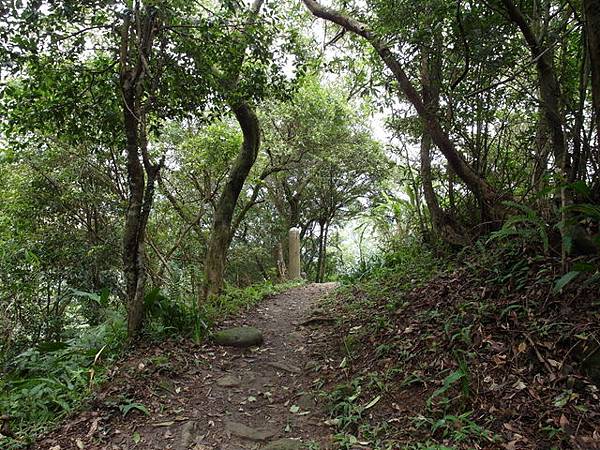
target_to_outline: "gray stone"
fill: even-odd
[[[305,371],[317,371],[320,367],[319,362],[313,360],[309,360],[305,365],[304,367]]]
[[[301,408],[301,410],[307,411],[311,411],[315,409],[316,407],[316,403],[314,398],[313,395],[312,395],[308,393],[304,393],[296,400],[296,404]]]
[[[300,440],[285,438],[283,439],[279,439],[270,443],[263,448],[263,450],[300,450],[304,447]]]
[[[269,362],[268,364],[273,367],[277,369],[278,369],[292,373],[299,374],[302,372],[301,369],[295,366],[285,362]]]
[[[238,437],[258,442],[267,440],[273,437],[277,433],[271,430],[260,430],[249,427],[241,423],[227,421],[229,422],[225,422],[225,430],[231,434]]]
[[[233,375],[226,375],[216,380],[216,384],[221,387],[228,388],[234,387],[238,387],[241,383],[240,379],[237,377]]]
[[[196,422],[191,421],[184,424],[181,429],[181,433],[179,449],[184,450],[188,449],[195,439],[196,426],[197,426]]]
[[[240,347],[242,348],[261,345],[263,342],[263,337],[261,331],[253,327],[238,327],[234,328],[222,330],[214,334],[213,339],[218,345]]]

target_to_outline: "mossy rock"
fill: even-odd
[[[222,330],[214,334],[213,339],[218,345],[227,346],[231,346],[243,348],[254,346],[260,346],[263,342],[263,336],[260,330],[254,327],[238,327]]]
[[[279,439],[270,443],[263,448],[263,450],[300,450],[304,448],[303,444],[299,441],[293,439],[286,438],[282,439]]]

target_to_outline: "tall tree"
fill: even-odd
[[[594,113],[596,121],[596,127],[597,145],[600,149],[600,0],[583,0],[585,23],[585,35],[587,38],[587,42],[591,64],[592,82],[592,89]],[[600,195],[600,183],[596,182],[596,186]]]
[[[257,116],[248,99],[240,96],[240,92],[235,92],[239,84],[239,79],[246,50],[244,43],[239,50],[237,65],[227,77],[221,81],[224,86],[230,90],[227,94],[231,108],[239,124],[243,134],[243,140],[238,156],[234,161],[216,207],[205,263],[205,285],[203,291],[203,300],[212,295],[217,295],[222,289],[225,269],[227,252],[232,238],[232,221],[239,196],[246,180],[257,158],[260,145],[260,130]],[[255,20],[259,12],[264,0],[255,0],[250,10],[250,20]],[[250,21],[248,21],[244,32],[248,31]]]
[[[146,239],[146,228],[152,207],[156,179],[164,162],[164,155],[157,164],[152,162],[149,154],[147,129],[148,125],[148,111],[152,104],[162,68],[162,60],[155,64],[153,50],[156,34],[161,32],[161,23],[160,12],[152,7],[142,6],[139,1],[135,1],[133,10],[125,16],[121,30],[120,63],[120,86],[123,102],[123,121],[126,138],[126,150],[128,181],[128,206],[123,235],[123,264],[125,277],[127,298],[128,332],[130,337],[134,337],[140,330],[144,315],[144,297],[146,281],[145,247]]]

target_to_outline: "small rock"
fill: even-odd
[[[254,429],[245,425],[241,423],[233,422],[225,422],[225,430],[233,435],[250,440],[259,442],[260,441],[265,441],[274,436],[276,432],[269,430],[260,430]]]
[[[181,431],[180,446],[179,448],[182,450],[187,450],[194,440],[194,436],[196,429],[196,422],[191,421],[185,423],[182,427]]]
[[[305,371],[315,371],[320,367],[319,362],[313,360],[309,360],[305,365],[304,367]]]
[[[296,403],[302,410],[307,411],[311,411],[315,409],[316,405],[316,403],[313,396],[312,395],[308,393],[303,393],[296,401]]]
[[[214,334],[213,340],[219,345],[228,346],[240,347],[242,348],[261,345],[263,342],[263,336],[260,330],[254,327],[238,327],[234,328],[222,330]]]
[[[283,370],[292,373],[299,374],[302,372],[301,369],[285,362],[269,362],[268,364],[273,367],[277,369]]]
[[[241,382],[240,379],[235,376],[231,375],[225,375],[217,380],[216,383],[218,386],[226,388],[236,387],[240,385]]]
[[[279,439],[270,443],[263,448],[263,450],[299,450],[303,448],[301,441],[293,439],[285,438],[283,439]]]

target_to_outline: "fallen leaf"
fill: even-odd
[[[162,422],[156,423],[153,425],[156,427],[167,427],[171,426],[176,422],[172,421],[164,421],[166,422]]]
[[[526,388],[526,386],[524,382],[520,380],[518,380],[518,381],[514,383],[512,387],[516,389],[517,390],[522,390]]]
[[[374,405],[378,403],[382,396],[378,395],[367,404],[364,408],[365,410],[370,408],[374,406]]]
[[[134,432],[132,436],[132,439],[135,444],[137,444],[141,441],[141,437],[139,433],[138,432]]]
[[[92,423],[88,432],[86,436],[88,438],[92,437],[95,432],[96,432],[98,428],[98,424],[100,420],[100,418],[95,418],[92,422]]]

